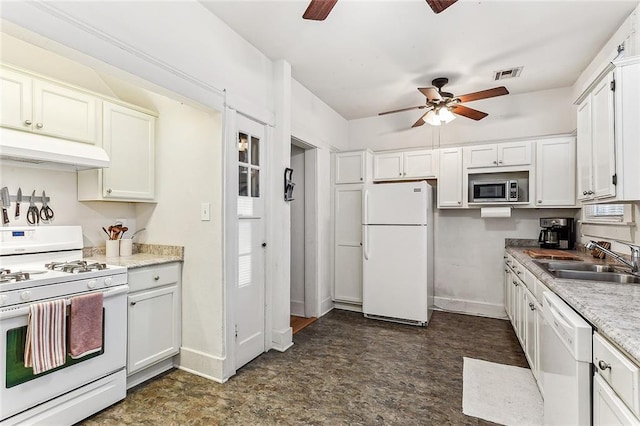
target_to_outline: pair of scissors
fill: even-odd
[[[43,222],[47,222],[51,221],[54,217],[54,213],[52,209],[48,206],[48,202],[46,200],[46,194],[44,190],[43,189],[42,196],[42,206],[39,213],[40,218]]]
[[[29,207],[27,211],[27,220],[30,225],[35,225],[39,223],[40,219],[39,214],[39,210],[35,204],[35,190],[34,190],[30,199]]]

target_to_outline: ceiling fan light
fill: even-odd
[[[451,122],[455,119],[455,115],[447,108],[441,108],[439,111],[438,115],[440,122],[447,123]]]
[[[439,117],[437,113],[433,110],[432,110],[423,116],[423,120],[424,122],[433,126],[437,126],[441,125],[441,122]]]

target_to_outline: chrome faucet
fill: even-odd
[[[602,251],[616,260],[626,265],[631,268],[631,272],[635,274],[639,273],[640,263],[640,246],[626,243],[625,242],[617,241],[615,242],[629,246],[631,250],[631,261],[629,261],[617,254],[601,246],[594,241],[590,241],[584,246],[589,250],[597,249]]]

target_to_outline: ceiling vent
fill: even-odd
[[[495,81],[500,80],[519,77],[522,71],[523,67],[521,66],[519,67],[502,70],[496,71],[494,73],[494,79]]]

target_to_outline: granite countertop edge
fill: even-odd
[[[559,279],[554,277],[536,264],[524,251],[528,247],[522,246],[508,246],[507,251],[546,286],[560,297],[594,326],[598,332],[603,334],[611,341],[633,358],[640,365],[640,313],[636,307],[640,298],[640,285],[634,284],[623,284],[592,281]],[[577,255],[584,261],[592,263],[612,263],[596,259],[584,253],[573,251],[568,252]]]
[[[83,249],[83,256],[85,259],[92,260],[118,266],[126,267],[132,269],[141,267],[157,265],[174,262],[184,262],[184,247],[154,244],[133,244],[133,253],[131,256],[119,257],[110,257],[108,259],[105,255],[105,247],[89,247]]]

